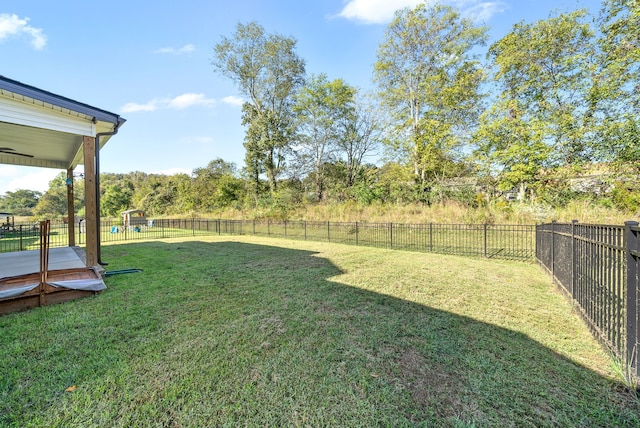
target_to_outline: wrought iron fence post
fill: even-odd
[[[359,234],[358,223],[356,220],[355,224],[355,228],[356,242],[356,246],[359,245]]]
[[[287,238],[287,221],[285,218],[284,223],[284,237]]]
[[[626,340],[627,344],[626,356],[628,366],[631,368],[636,379],[640,378],[640,358],[638,357],[640,337],[640,325],[638,301],[638,286],[639,282],[638,273],[638,266],[640,263],[640,241],[637,230],[639,223],[635,221],[627,221],[625,224],[625,240],[624,245],[627,258],[627,326],[626,325],[627,336]]]
[[[220,217],[217,221],[218,231],[218,235],[221,235],[221,221]]]
[[[331,222],[327,221],[327,241],[330,242],[330,223]]]
[[[433,223],[430,223],[429,226],[429,251],[432,252],[433,252]]]
[[[307,222],[305,219],[304,224],[304,238],[306,242],[307,239]]]
[[[268,230],[268,236],[270,236],[270,220],[269,218],[267,222]]]
[[[551,224],[551,272],[553,281],[555,281],[556,280],[555,275],[555,228],[556,222],[554,219]]]
[[[487,224],[485,223],[483,224],[484,240],[484,257],[487,258]]]
[[[572,238],[571,247],[571,258],[572,262],[571,271],[571,275],[570,294],[572,299],[575,299],[574,293],[576,281],[576,268],[577,262],[576,257],[576,245],[575,230],[578,220],[572,220],[571,227],[571,240]]]
[[[255,237],[256,233],[255,228],[256,222],[255,217],[252,222],[252,233]]]
[[[390,222],[389,224],[389,228],[390,244],[390,249],[393,249],[393,223]]]

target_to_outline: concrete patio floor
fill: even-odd
[[[40,250],[31,250],[27,251],[4,253],[0,253],[0,278],[10,277],[27,274],[38,273],[40,268]],[[76,268],[82,268],[86,267],[84,259],[84,249],[77,247],[61,247],[57,248],[50,248],[49,253],[49,262],[48,269],[52,270]]]

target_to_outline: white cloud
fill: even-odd
[[[170,100],[168,104],[168,108],[177,109],[181,110],[193,106],[200,106],[209,107],[215,105],[215,100],[208,98],[203,94],[186,93]]]
[[[194,45],[192,44],[189,44],[177,49],[173,47],[167,47],[158,49],[153,53],[172,54],[177,55],[182,54],[186,54],[194,52],[196,49]]]
[[[146,111],[153,111],[161,109],[171,109],[182,110],[194,106],[211,107],[215,105],[215,100],[211,98],[207,98],[204,94],[186,93],[172,98],[154,99],[145,103],[141,103],[131,102],[124,105],[120,110],[123,113]]]
[[[222,102],[230,105],[237,106],[241,106],[245,102],[242,98],[234,96],[229,96],[222,98]]]
[[[1,13],[0,16],[0,42],[1,42],[10,37],[15,36],[26,35],[31,38],[31,44],[34,49],[38,50],[42,49],[46,45],[47,39],[42,30],[28,25],[29,18],[21,18],[14,14]]]
[[[23,189],[44,192],[49,189],[49,182],[59,174],[61,170],[45,168],[20,167],[9,165],[0,165],[0,195],[4,194],[8,191],[14,192],[17,190]]]
[[[422,0],[396,0],[392,1],[386,0],[350,0],[338,15],[340,17],[369,24],[382,24],[391,21],[396,10],[408,7],[414,7],[425,1]]]
[[[336,16],[367,24],[385,24],[392,21],[395,11],[406,7],[413,8],[422,3],[431,4],[436,2],[433,0],[347,0],[343,10]],[[444,0],[442,3],[451,5],[459,9],[462,15],[471,19],[476,22],[487,22],[493,15],[504,11],[506,7],[505,2],[501,0],[490,1],[476,0]]]
[[[462,15],[470,19],[475,22],[483,23],[489,21],[493,16],[506,10],[506,4],[502,1],[472,1],[464,0],[459,3],[463,3],[459,7],[462,12]]]
[[[124,113],[143,111],[154,111],[158,109],[157,101],[153,100],[143,104],[131,102],[124,105],[120,110]]]

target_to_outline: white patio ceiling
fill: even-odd
[[[124,123],[124,119],[115,114],[0,76],[0,164],[7,164],[62,169],[72,169],[85,161],[82,152],[83,136],[96,137],[97,134],[114,132]],[[99,140],[101,148],[108,140],[110,135],[104,135]]]

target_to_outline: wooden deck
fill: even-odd
[[[0,315],[45,305],[63,302],[95,294],[105,288],[100,269],[93,267],[87,267],[83,259],[84,254],[82,249],[75,247],[49,248],[48,268],[44,280],[40,267],[40,250],[0,254]]]

